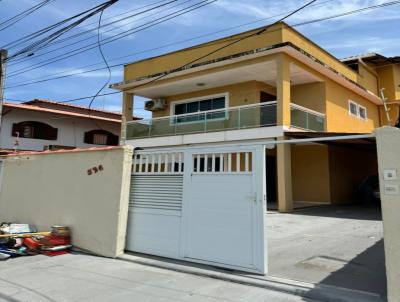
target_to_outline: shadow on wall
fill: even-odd
[[[322,206],[318,206],[306,208],[302,208],[298,211],[294,210],[293,214],[298,215],[312,216],[327,217],[346,219],[369,220],[374,221],[382,221],[381,209],[377,207],[370,206],[356,205],[342,205],[338,206],[328,205],[324,205]],[[329,208],[329,211],[326,210]]]
[[[332,273],[318,284],[320,284],[346,288],[379,294],[383,297],[386,297],[387,288],[384,249],[383,238],[347,263],[343,260],[329,257],[325,260],[332,261],[341,261],[346,264],[340,269]],[[314,289],[308,292],[307,296],[313,296]]]

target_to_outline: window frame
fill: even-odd
[[[362,120],[366,121],[368,118],[367,108],[361,105],[358,105],[358,117]],[[365,117],[362,117],[360,114],[360,109],[363,109],[365,113]]]
[[[176,105],[187,103],[204,101],[212,99],[220,98],[224,97],[225,101],[224,108],[222,109],[218,109],[216,110],[227,110],[229,107],[229,92],[224,92],[226,93],[222,93],[210,95],[206,95],[198,97],[173,101],[170,104],[170,116],[180,116],[175,114],[175,109]],[[184,121],[178,122],[178,121],[174,119],[170,119],[170,123],[171,125],[180,124],[187,124],[200,123],[204,122],[204,120],[192,121]],[[224,120],[228,119],[229,113],[225,111],[225,115],[224,117],[212,119],[213,121]],[[197,112],[196,112],[190,113],[194,115],[197,113],[208,112],[206,111],[199,111]],[[182,114],[183,116],[186,114]]]
[[[83,142],[84,144],[100,146],[118,146],[119,144],[120,137],[112,132],[104,129],[91,129],[93,130],[85,131],[83,134]],[[96,134],[102,134],[107,135],[107,140],[106,144],[102,145],[94,143],[94,135]]]
[[[358,105],[359,107],[358,103],[355,102],[351,100],[348,100],[348,111],[349,115],[353,116],[354,117],[359,117],[358,112]],[[354,105],[355,107],[355,111],[357,112],[353,113],[351,110],[351,105]]]
[[[54,141],[58,141],[58,135],[59,129],[52,126],[44,122],[35,120],[23,120],[23,121],[12,123],[11,136],[13,137],[17,137],[17,132],[19,132],[18,137],[22,139],[32,139],[37,140]],[[24,136],[25,127],[31,127],[31,136],[29,137]]]

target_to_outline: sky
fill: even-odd
[[[105,57],[110,65],[126,63],[151,57],[261,26],[271,23],[306,3],[308,1],[283,0],[279,1],[261,0],[218,0],[210,4],[152,27],[126,36],[116,41],[102,46]],[[97,26],[99,19],[98,14],[66,34],[62,38],[85,32],[86,33],[62,43],[51,45],[29,57],[7,64],[5,98],[22,101],[38,98],[63,101],[81,97],[94,95],[108,80],[109,75],[107,70],[85,73],[50,81],[17,87],[8,87],[21,83],[98,68],[105,67],[98,48],[31,70],[32,65],[69,53],[75,49],[84,45],[97,42]],[[353,15],[296,27],[298,31],[338,58],[373,52],[388,56],[400,56],[400,4]],[[0,47],[8,43],[104,2],[106,0],[54,0],[49,4],[5,30],[0,31]],[[307,8],[285,20],[290,25],[326,17],[357,9],[389,2],[391,0],[319,0]],[[110,38],[121,32],[134,29],[157,18],[198,3],[203,0],[178,0],[158,9],[123,20],[101,29],[100,39]],[[101,24],[105,24],[138,12],[133,10],[157,2],[162,4],[170,1],[144,0],[121,0],[104,11]],[[0,0],[0,23],[28,8],[41,2],[41,0]],[[96,97],[92,107],[114,111],[121,111],[122,94]],[[142,109],[144,99],[135,98],[134,115],[142,117],[149,117],[150,113]],[[123,81],[123,66],[112,68],[111,83]],[[87,106],[91,99],[85,99],[70,104]],[[102,93],[114,92],[107,87]],[[10,49],[10,55],[17,49]]]

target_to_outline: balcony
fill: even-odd
[[[156,118],[127,122],[127,139],[138,139],[201,133],[207,133],[219,131],[238,130],[263,127],[276,126],[277,122],[276,115],[276,102],[270,102],[266,103],[258,103],[247,105],[222,109]],[[313,131],[324,131],[325,115],[297,105],[291,104],[291,113],[292,127]]]

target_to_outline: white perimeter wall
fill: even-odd
[[[12,124],[25,121],[36,121],[43,122],[50,125],[55,128],[58,128],[58,135],[57,140],[43,140],[23,138],[19,138],[19,150],[33,150],[42,151],[45,145],[56,145],[76,147],[95,147],[98,145],[86,144],[83,141],[85,132],[97,129],[103,129],[111,132],[120,137],[120,123],[67,116],[52,114],[53,113],[38,112],[30,110],[13,109],[12,111],[4,115],[2,119],[2,128],[0,132],[0,148],[9,149],[13,149],[16,137],[12,137]]]
[[[133,151],[131,147],[125,146],[105,150],[47,153],[7,157],[3,158],[2,176],[0,174],[0,221],[27,223],[35,224],[40,231],[49,230],[52,225],[64,225],[72,227],[73,244],[78,247],[103,256],[116,257],[124,252],[129,196],[129,191],[132,155]],[[103,165],[104,170],[88,175],[88,170]]]
[[[381,198],[384,232],[385,257],[388,286],[388,302],[396,302],[400,301],[400,211],[400,194],[398,190],[400,189],[400,129],[389,127],[384,127],[376,130],[376,134],[378,153],[378,160]],[[384,170],[389,171],[394,171],[398,175],[393,179],[384,178]]]

